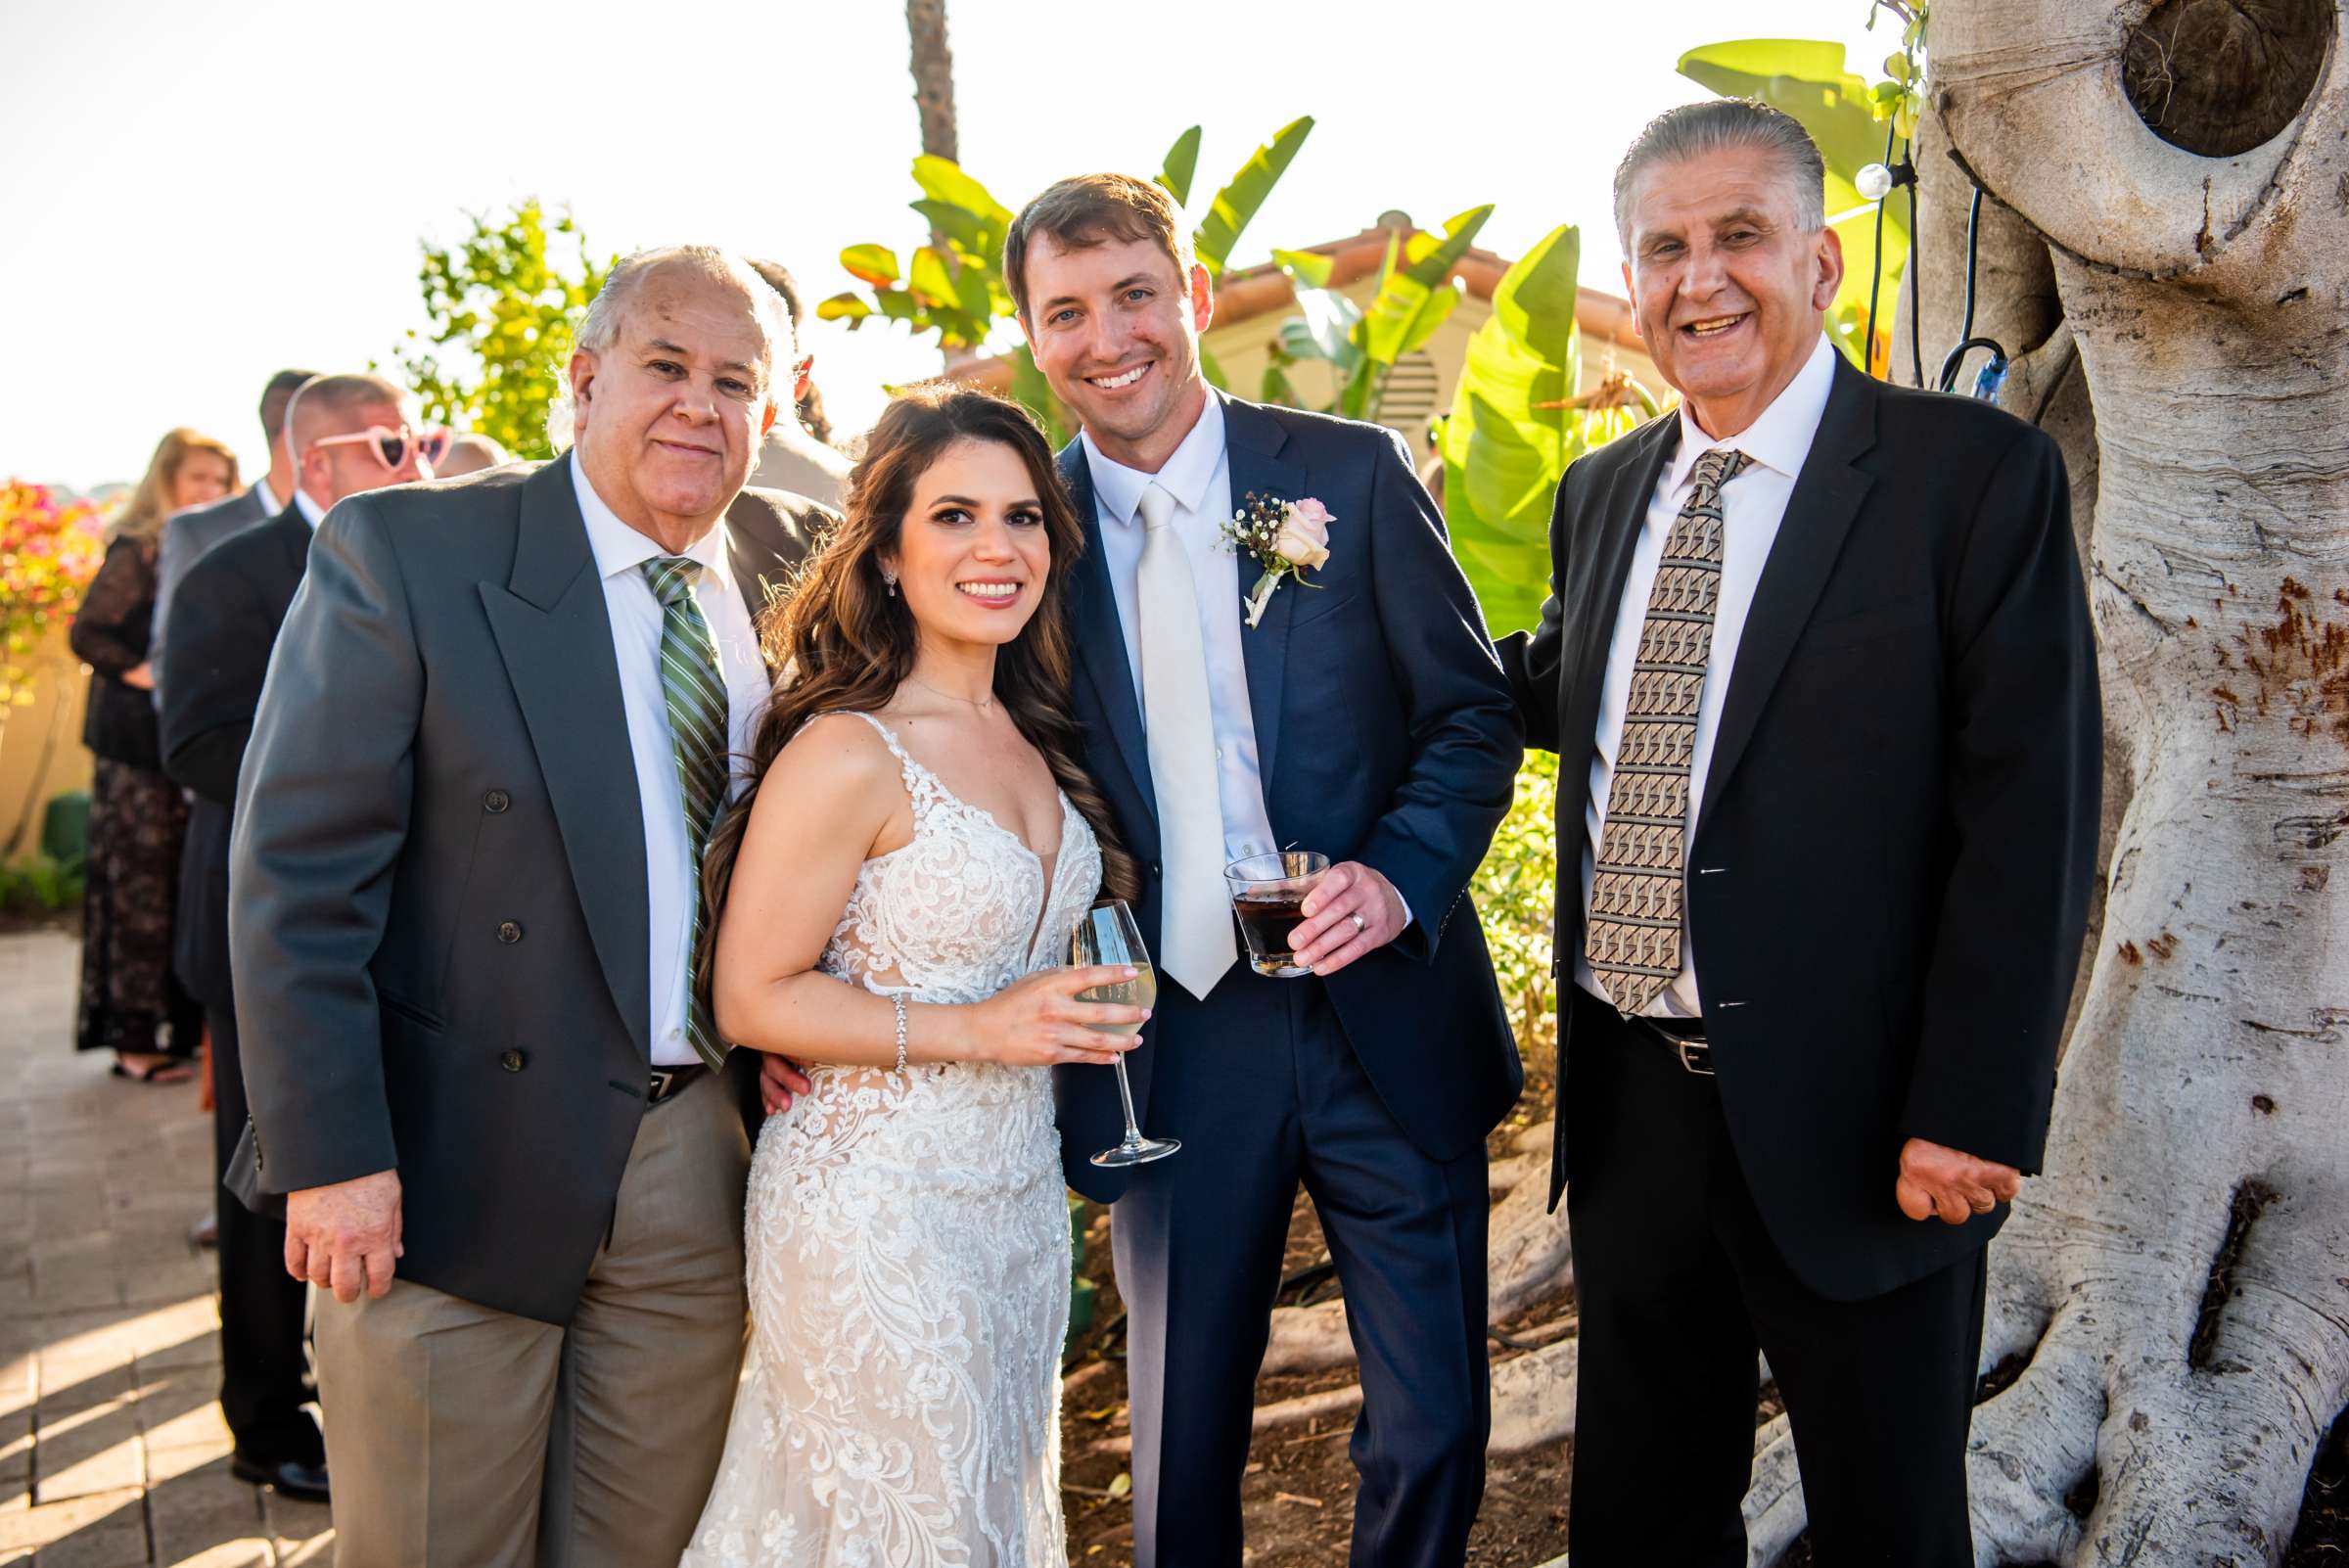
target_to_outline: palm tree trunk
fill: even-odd
[[[944,0],[907,0],[906,13],[910,43],[910,67],[915,85],[914,99],[919,113],[922,152],[960,162],[952,72],[952,59],[948,43]]]

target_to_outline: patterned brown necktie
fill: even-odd
[[[1595,867],[1585,947],[1590,970],[1620,1011],[1639,1013],[1681,973],[1685,834],[1689,812],[1692,758],[1721,580],[1724,538],[1722,487],[1751,461],[1744,453],[1717,448],[1705,452],[1693,467],[1693,489],[1670,529],[1651,590],[1630,687]]]

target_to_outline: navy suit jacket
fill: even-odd
[[[1510,803],[1523,746],[1517,710],[1472,592],[1450,551],[1442,521],[1396,436],[1384,428],[1223,398],[1231,497],[1319,498],[1333,515],[1329,559],[1307,587],[1285,582],[1242,641],[1266,808],[1277,842],[1370,865],[1397,887],[1415,918],[1398,940],[1327,979],[1261,983],[1321,985],[1383,1104],[1421,1153],[1447,1161],[1478,1145],[1519,1094],[1523,1073],[1467,885]],[[1158,949],[1163,887],[1156,807],[1135,685],[1101,546],[1098,507],[1082,442],[1071,442],[1059,458],[1089,546],[1076,567],[1070,605],[1077,645],[1074,709],[1087,735],[1084,762],[1107,798],[1116,829],[1139,865],[1142,885],[1135,911],[1145,943]],[[1079,1191],[1105,1203],[1123,1191],[1123,1176],[1091,1167],[1086,1155],[1117,1141],[1124,1123],[1113,1077],[1096,1068],[1061,1067],[1055,1076],[1068,1179]],[[1137,1114],[1144,1114],[1157,1054],[1184,1047],[1160,1011],[1128,1062]],[[1238,578],[1243,595],[1259,574],[1243,561]]]

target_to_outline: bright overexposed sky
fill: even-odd
[[[424,324],[416,279],[419,237],[454,240],[470,212],[533,195],[571,208],[599,254],[691,239],[783,258],[815,300],[851,285],[836,260],[844,246],[877,240],[905,254],[923,236],[907,166],[918,146],[902,6],[894,0],[702,0],[695,4],[475,0],[426,7],[260,0],[91,0],[40,5],[0,3],[8,102],[0,137],[0,473],[86,487],[136,479],[162,431],[184,423],[228,439],[255,473],[263,456],[253,405],[274,369],[389,367],[405,331]],[[1449,0],[1437,7],[1271,0],[1221,8],[1051,0],[948,0],[963,163],[1013,209],[1057,175],[1102,167],[1151,174],[1185,126],[1206,126],[1193,201],[1201,204],[1273,129],[1304,113],[1318,123],[1286,178],[1241,240],[1235,262],[1354,233],[1394,208],[1430,226],[1480,202],[1498,205],[1479,243],[1509,257],[1561,221],[1582,223],[1584,282],[1621,292],[1607,186],[1622,146],[1652,114],[1705,93],[1672,69],[1684,48],[1734,37],[1800,36],[1841,40],[1864,77],[1898,44],[1892,22],[1867,34],[1863,0],[1676,0],[1672,5],[1558,0]],[[836,425],[854,431],[879,410],[883,387],[938,368],[937,353],[876,320],[857,333],[816,324],[807,337]]]

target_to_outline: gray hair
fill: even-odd
[[[645,282],[655,273],[677,268],[739,289],[762,327],[767,352],[765,385],[760,389],[769,402],[789,403],[775,394],[778,364],[788,367],[798,358],[797,335],[781,297],[743,259],[718,248],[699,245],[679,245],[641,251],[617,261],[583,315],[574,340],[575,349],[603,355],[617,343],[622,321]],[[571,444],[576,417],[567,377],[547,418],[550,443],[559,450]]]
[[[400,408],[406,404],[407,394],[398,385],[373,374],[318,375],[301,384],[289,399],[285,414],[289,450],[297,462],[318,436],[346,433],[339,427],[359,409],[383,405]]]
[[[1618,237],[1628,258],[1630,252],[1629,224],[1632,188],[1638,174],[1653,164],[1698,158],[1733,148],[1759,150],[1774,156],[1782,166],[1799,224],[1812,233],[1824,226],[1824,163],[1816,142],[1797,119],[1762,101],[1751,99],[1716,99],[1677,107],[1650,120],[1631,145],[1613,176],[1613,205]]]

